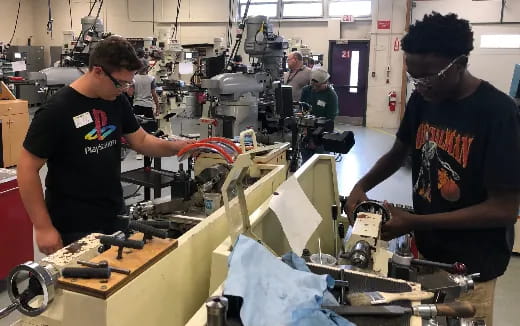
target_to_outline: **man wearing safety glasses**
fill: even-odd
[[[111,233],[117,231],[116,216],[122,212],[124,204],[120,179],[121,169],[120,159],[121,139],[123,135],[134,150],[153,157],[172,156],[187,144],[183,141],[171,142],[154,137],[140,128],[132,112],[132,108],[122,93],[132,85],[135,73],[142,65],[130,43],[120,37],[112,36],[98,43],[90,56],[88,72],[68,86],[63,88],[45,103],[35,115],[25,140],[18,167],[18,180],[22,199],[34,226],[37,245],[43,253],[50,254],[92,232]],[[45,183],[46,189],[44,200],[39,172],[46,162],[48,169]]]
[[[488,83],[471,75],[467,69],[469,52],[473,49],[473,33],[468,21],[458,18],[456,14],[442,15],[434,13],[413,24],[401,43],[406,56],[407,73],[415,89],[408,102],[394,145],[354,187],[348,199],[347,205],[350,212],[358,202],[367,199],[366,193],[398,170],[410,151],[412,152],[412,170],[414,215],[389,206],[392,217],[382,228],[382,238],[389,239],[413,231],[419,251],[427,259],[446,263],[461,262],[466,264],[470,273],[481,273],[474,293],[460,299],[475,303],[478,318],[485,318],[487,325],[492,325],[493,299],[496,278],[503,274],[509,262],[514,238],[513,229],[520,202],[520,113],[512,99]]]

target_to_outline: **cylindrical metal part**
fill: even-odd
[[[412,307],[413,313],[415,316],[419,316],[423,318],[435,318],[437,315],[437,310],[435,305],[433,304],[423,304],[416,306]]]
[[[207,314],[207,326],[225,326],[227,317],[228,301],[226,297],[222,296],[214,296],[209,298],[206,302]]]
[[[352,265],[362,268],[366,268],[368,265],[370,261],[371,257],[371,247],[369,243],[363,240],[359,240],[361,241],[356,242],[351,252],[352,252],[351,261]]]
[[[34,317],[39,315],[45,311],[54,298],[55,292],[55,285],[59,276],[58,270],[51,264],[43,266],[34,262],[27,262],[17,266],[9,273],[7,280],[8,286],[7,291],[12,302],[21,302],[16,308],[23,314]],[[33,283],[38,284],[38,289],[32,289],[28,288],[29,293],[35,292],[30,299],[39,291],[41,295],[40,306],[37,307],[29,306],[27,302],[20,301],[25,291],[20,293],[18,289],[18,283],[23,280],[19,277],[23,273],[28,273],[30,279],[29,284]]]

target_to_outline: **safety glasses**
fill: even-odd
[[[134,83],[134,81],[131,82],[115,79],[104,67],[100,66],[100,67],[102,70],[109,78],[113,83],[116,88],[121,90],[124,91],[129,89]]]
[[[443,79],[448,70],[456,63],[462,58],[466,58],[468,56],[464,55],[460,55],[449,63],[448,65],[437,73],[432,75],[423,77],[417,78],[412,77],[407,71],[407,74],[408,80],[416,86],[429,86],[433,85],[436,81]]]

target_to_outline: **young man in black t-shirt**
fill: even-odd
[[[34,225],[36,241],[41,252],[51,254],[62,247],[92,232],[111,233],[117,230],[116,217],[124,207],[120,178],[121,170],[120,158],[121,140],[123,135],[134,150],[155,157],[175,155],[187,143],[183,141],[171,142],[154,137],[139,127],[128,101],[122,93],[132,85],[135,72],[142,67],[130,43],[120,37],[112,36],[98,43],[90,58],[88,72],[68,86],[56,93],[35,115],[26,137],[18,166],[18,178],[21,196],[27,211]],[[46,189],[44,201],[39,171],[46,162],[48,169],[45,183]]]
[[[513,226],[516,220],[520,199],[520,113],[512,99],[488,83],[473,76],[467,70],[468,56],[473,47],[473,33],[468,21],[460,19],[455,14],[443,15],[432,13],[412,26],[402,41],[409,77],[415,86],[415,91],[410,98],[393,146],[354,187],[348,199],[347,208],[351,211],[358,202],[366,199],[366,193],[398,170],[410,151],[412,152],[412,170],[414,215],[388,206],[393,217],[382,228],[383,239],[391,239],[414,230],[418,249],[426,259],[448,263],[459,261],[467,265],[470,273],[481,273],[474,295],[465,298],[476,304],[477,317],[486,318],[487,325],[491,325],[495,281],[506,269],[511,255],[513,239]]]

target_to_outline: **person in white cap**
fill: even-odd
[[[325,117],[329,119],[334,120],[338,113],[338,98],[333,86],[329,84],[330,74],[323,68],[319,68],[311,71],[311,84],[303,88],[300,100],[302,102],[308,103],[312,108],[312,114],[318,117]]]
[[[331,128],[324,131],[330,132],[333,131],[334,120],[338,113],[338,97],[332,85],[329,84],[330,74],[323,68],[318,68],[311,71],[311,84],[303,88],[300,102],[305,102],[311,106],[311,113],[317,117],[323,117],[332,120]],[[316,153],[325,153],[323,146],[319,143],[319,139],[310,137],[305,140],[306,146],[302,153],[302,158],[304,162],[311,156]]]

